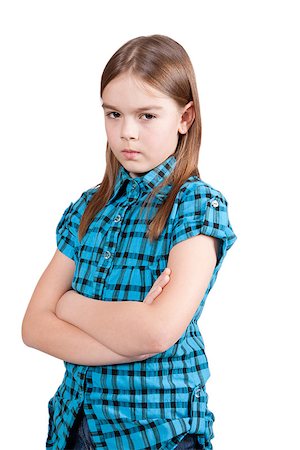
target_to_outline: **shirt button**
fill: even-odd
[[[121,216],[119,215],[117,215],[114,219],[115,222],[119,222],[121,220]]]
[[[201,389],[197,389],[195,392],[195,396],[198,398],[200,398],[201,394]]]
[[[111,257],[111,253],[109,251],[105,251],[104,256],[105,259],[107,259]]]
[[[215,200],[211,203],[212,205],[212,206],[216,208],[217,206],[218,208],[219,204],[217,200]]]
[[[132,189],[135,189],[137,185],[137,184],[134,180],[132,183]]]

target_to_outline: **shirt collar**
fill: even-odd
[[[130,176],[129,172],[121,165],[116,179],[114,191],[113,196],[116,195],[126,180],[133,182],[133,180],[139,184],[141,190],[146,191],[150,191],[168,177],[174,169],[176,164],[176,157],[172,154],[161,163],[157,166],[152,169],[142,176],[138,176],[134,178]]]

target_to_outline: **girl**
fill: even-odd
[[[205,385],[210,375],[203,340],[197,324],[207,296],[214,283],[227,251],[237,239],[229,222],[227,201],[222,193],[201,179],[197,166],[201,139],[201,123],[199,101],[194,71],[190,59],[181,45],[166,35],[140,36],[127,42],[111,57],[103,71],[101,82],[101,97],[107,137],[105,174],[100,184],[86,190],[64,210],[56,229],[57,249],[36,287],[23,320],[22,335],[25,344],[64,360],[65,372],[62,382],[48,404],[49,424],[46,448],[58,450],[69,449],[166,449],[212,449],[214,414],[207,408],[208,398]]]

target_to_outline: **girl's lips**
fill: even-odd
[[[139,156],[139,152],[131,151],[122,151],[122,152],[128,160],[129,159],[134,159],[138,154]]]
[[[126,149],[126,148],[121,151],[123,152],[135,152],[139,153],[140,152],[132,149]]]

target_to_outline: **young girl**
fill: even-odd
[[[197,166],[201,139],[201,123],[199,101],[194,71],[186,51],[174,39],[161,35],[137,37],[124,44],[109,60],[103,72],[101,82],[101,97],[107,137],[105,174],[101,183],[86,190],[64,210],[56,229],[58,248],[36,287],[23,320],[22,335],[25,344],[64,360],[65,372],[62,382],[48,404],[49,424],[46,449],[80,449],[137,450],[144,449],[212,449],[214,414],[207,408],[208,398],[205,385],[210,375],[203,340],[197,324],[207,296],[214,283],[227,251],[237,239],[229,222],[227,201],[222,193],[201,179]]]

